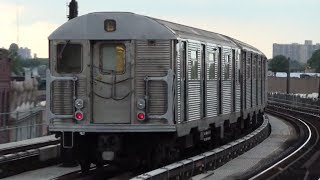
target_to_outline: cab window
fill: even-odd
[[[125,71],[125,46],[122,44],[103,44],[100,48],[100,69],[102,73],[107,74],[114,74],[112,73],[119,74],[123,74]]]
[[[80,73],[82,69],[82,45],[78,44],[73,44],[66,43],[62,44],[58,44],[57,47],[57,72],[60,73]]]

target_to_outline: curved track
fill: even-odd
[[[133,179],[170,179],[174,178],[183,179],[188,179],[197,174],[204,172],[208,170],[217,168],[221,166],[230,160],[249,150],[269,136],[270,132],[270,128],[268,118],[266,118],[262,125],[251,133],[241,138],[229,143],[225,145],[199,155],[185,159],[155,170],[148,172],[142,174],[142,175],[134,177]],[[133,177],[135,173],[129,172],[125,170],[120,170],[113,166],[108,165],[101,169],[92,168],[88,174],[84,174],[79,171],[70,173],[56,178],[57,179],[106,179],[110,178],[117,179],[128,179]]]
[[[279,159],[267,168],[251,178],[252,179],[312,179],[320,177],[320,173],[313,167],[319,167],[320,147],[320,120],[319,111],[311,109],[306,110],[305,111],[306,107],[303,108],[296,105],[292,106],[290,104],[286,104],[282,102],[269,102],[268,108],[268,112],[277,116],[285,119],[294,123],[299,127],[300,133],[300,141],[297,142],[295,146],[296,148],[290,152],[285,153],[280,157],[283,157]]]
[[[225,145],[207,152],[199,154],[199,155],[179,161],[152,171],[145,173],[133,178],[138,180],[145,179],[189,179],[198,174],[200,174],[209,170],[213,170],[221,166],[232,159],[233,159],[240,155],[249,150],[269,136],[270,132],[270,127],[269,123],[268,118],[264,118],[263,124],[257,129],[248,135],[242,138],[236,140]]]

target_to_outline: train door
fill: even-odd
[[[247,55],[246,51],[242,51],[241,62],[241,72],[242,70],[241,75],[241,110],[244,111],[242,110],[246,109],[246,80],[246,57]]]
[[[181,116],[182,121],[187,121],[187,89],[188,91],[187,84],[187,49],[186,42],[184,41],[182,42],[181,59]]]
[[[130,66],[131,62],[130,53],[130,46],[129,42],[98,42],[93,45],[93,60],[92,72],[93,70],[92,79],[93,84],[92,87],[92,101],[93,123],[130,123],[131,105],[131,70]]]
[[[187,103],[188,107],[187,111],[188,115],[188,121],[192,121],[199,120],[201,117],[201,87],[201,81],[200,79],[201,75],[200,70],[201,72],[201,63],[200,58],[201,60],[201,55],[200,50],[201,52],[201,46],[199,42],[190,40],[187,45],[187,60],[188,64],[187,68],[188,72],[187,85],[187,93],[188,91],[187,98]]]
[[[236,69],[235,60],[236,58],[235,51],[236,50],[232,49],[232,110],[230,111],[235,112],[236,108]]]
[[[257,56],[256,61],[256,70],[255,68],[256,74],[256,90],[255,88],[256,95],[256,99],[255,103],[256,101],[255,105],[259,105],[260,103],[259,104],[260,98],[259,93],[260,85],[260,81],[259,83],[260,79],[260,72],[259,74],[260,70],[260,56]]]
[[[212,44],[208,44],[206,48],[207,60],[205,70],[206,68],[206,74],[205,72],[206,77],[206,81],[205,82],[206,86],[205,91],[206,89],[206,117],[213,117],[217,116],[218,110],[218,95],[217,97],[218,91],[218,71],[217,73],[218,67],[218,51],[216,46]]]
[[[249,65],[248,69],[249,67],[249,71],[248,78],[250,79],[249,84],[250,82],[250,101],[249,105],[250,103],[250,108],[254,107],[253,106],[253,65],[252,67],[253,63],[253,54],[252,52],[249,60],[248,60],[250,65]]]
[[[241,72],[242,74],[241,67],[241,51],[239,50],[235,50],[235,83],[235,101],[236,105],[235,106],[235,110],[236,112],[240,112],[241,108],[241,91],[242,93],[241,88],[242,83]]]
[[[207,67],[206,62],[206,46],[202,44],[201,47],[201,104],[201,118],[207,117],[206,116],[206,108],[207,104],[206,98],[207,100],[206,88],[207,84],[206,86],[206,78],[207,80],[206,75],[207,77],[206,72]]]
[[[222,114],[222,49],[220,46],[218,49],[219,53],[218,51],[218,113],[219,115]]]

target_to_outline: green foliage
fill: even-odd
[[[289,61],[286,57],[282,55],[277,55],[279,56],[275,56],[273,59],[269,60],[269,70],[271,70],[273,72],[286,72],[288,71]]]
[[[320,73],[320,49],[318,50],[317,50],[313,53],[312,57],[308,60],[308,64],[310,67],[315,69],[317,73]]]
[[[11,60],[11,72],[15,73],[17,75],[22,75],[23,70],[21,64],[21,58],[18,54],[18,46],[15,44],[11,44],[9,48],[9,57]]]
[[[290,61],[290,72],[300,72],[304,71],[305,67],[305,65],[304,64],[297,61]]]
[[[21,65],[22,67],[31,68],[37,67],[41,65],[46,65],[47,67],[48,63],[48,58],[37,58],[33,59],[27,59],[21,62]]]

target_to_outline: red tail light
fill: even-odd
[[[145,120],[145,113],[143,112],[139,112],[137,116],[138,118],[138,120]]]
[[[75,119],[78,120],[78,121],[83,119],[83,112],[81,111],[76,111],[75,114]]]

